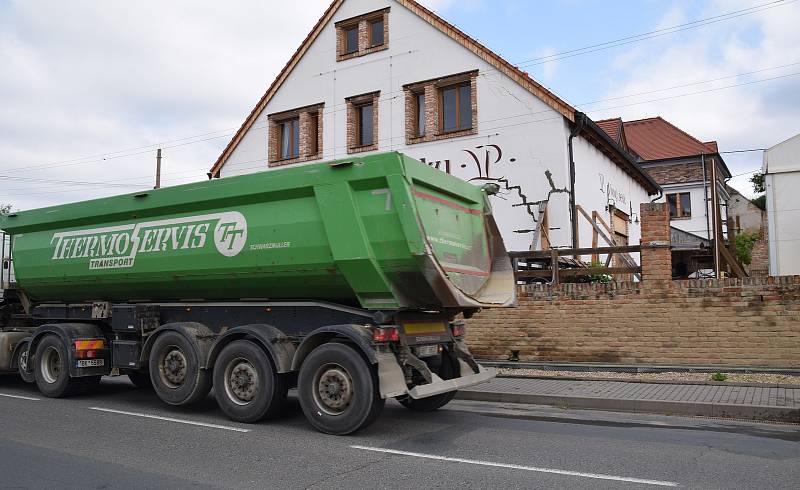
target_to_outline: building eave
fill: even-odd
[[[585,118],[585,123],[580,134],[587,138],[590,142],[646,189],[649,195],[658,195],[661,191],[661,187],[640,166],[632,155],[625,150],[616,142],[601,128],[587,116],[581,112],[575,111],[575,121],[580,117]]]

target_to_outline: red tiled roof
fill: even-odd
[[[602,130],[608,134],[611,139],[618,143],[620,142],[620,131],[622,127],[622,120],[620,117],[608,119],[595,121],[595,122]]]
[[[645,161],[693,156],[713,153],[717,153],[716,142],[703,143],[660,117],[656,117],[623,123],[624,133],[629,148]]]

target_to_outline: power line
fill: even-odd
[[[776,0],[768,3],[758,5],[748,8],[730,12],[669,27],[595,44],[569,50],[549,55],[518,62],[516,66],[531,65],[537,65],[572,57],[608,49],[662,36],[684,31],[762,11],[790,4],[798,0]]]
[[[756,148],[754,149],[733,150],[725,151],[721,151],[717,153],[723,154],[736,153],[744,153],[749,152],[764,151],[767,149],[763,148]]]

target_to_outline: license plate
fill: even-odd
[[[97,367],[104,366],[104,359],[89,359],[85,360],[77,360],[77,368],[92,367]]]
[[[439,354],[438,345],[427,345],[423,346],[419,346],[415,348],[417,355],[419,358],[435,356]]]
[[[403,323],[403,328],[406,334],[410,335],[421,334],[426,334],[441,333],[445,332],[445,324],[442,322],[410,322],[408,323]]]

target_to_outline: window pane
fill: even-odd
[[[352,53],[358,51],[358,30],[357,26],[349,29],[345,30],[345,53]]]
[[[294,118],[291,122],[292,130],[292,152],[291,157],[293,158],[299,156],[299,120]]]
[[[687,217],[691,216],[691,204],[690,193],[680,193],[680,201],[681,205],[682,215]]]
[[[370,23],[371,33],[371,46],[377,46],[384,44],[384,26],[382,18],[381,20]]]
[[[442,90],[442,131],[452,131],[457,129],[456,112],[456,88],[450,88]]]
[[[287,121],[280,124],[281,130],[280,158],[285,159],[290,158],[289,150],[291,145],[291,133],[290,122]]]
[[[425,97],[424,93],[420,93],[416,95],[417,101],[417,136],[425,136]]]
[[[359,145],[363,146],[373,144],[373,108],[372,104],[370,104],[359,107]]]
[[[677,195],[675,194],[668,194],[667,196],[667,200],[669,207],[669,211],[671,219],[672,218],[677,217]]]
[[[470,85],[466,85],[459,88],[459,129],[468,129],[472,127],[472,118],[471,89]]]

